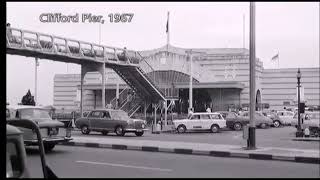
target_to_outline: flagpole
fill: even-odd
[[[243,14],[243,49],[245,49],[245,14]]]
[[[169,12],[168,10],[167,17],[167,47],[169,45],[170,41],[170,34],[169,31],[170,33],[169,28]]]

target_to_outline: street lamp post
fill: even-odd
[[[300,112],[300,83],[301,75],[300,68],[299,68],[297,73],[297,77],[298,93],[298,129],[296,133],[296,137],[301,137],[302,135],[301,125]]]
[[[255,142],[256,142],[255,129],[255,108],[256,104],[255,102],[256,98],[255,83],[256,83],[255,78],[255,70],[256,66],[255,59],[256,61],[255,48],[255,2],[250,2],[250,37],[249,46],[250,68],[249,72],[250,78],[250,112],[249,110],[250,116],[250,120],[248,132],[247,146],[247,150],[256,149]]]

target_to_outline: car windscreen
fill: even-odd
[[[49,114],[47,110],[39,109],[20,109],[19,111],[21,119],[34,119],[38,120],[38,121],[51,119]]]
[[[111,113],[113,118],[119,120],[126,120],[130,119],[127,113],[123,111],[112,111]]]

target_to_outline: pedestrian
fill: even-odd
[[[211,113],[211,110],[209,106],[207,106],[206,112]]]
[[[9,42],[12,41],[13,41],[13,36],[10,23],[7,23],[6,26],[7,27],[6,32]]]

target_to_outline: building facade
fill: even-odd
[[[191,68],[190,54],[189,49],[175,47],[170,45],[166,45],[161,48],[139,52],[145,58],[145,62],[139,65],[150,78],[165,94],[176,102],[175,111],[180,112],[187,112],[189,95],[190,72],[192,67],[193,98],[193,104],[195,111],[204,111],[209,106],[213,110],[227,110],[231,108],[248,107],[249,103],[249,50],[240,48],[192,49],[192,66]],[[256,63],[256,102],[260,108],[263,107],[263,103],[268,103],[271,109],[281,109],[285,106],[293,106],[295,102],[294,98],[296,91],[296,75],[297,69],[264,69],[261,61],[257,58]],[[66,111],[78,110],[80,105],[80,74],[57,74],[54,78],[54,106],[58,109],[62,109]],[[101,76],[98,72],[86,73],[84,84],[84,110],[87,110],[101,107],[101,85],[102,81]],[[302,68],[302,85],[304,88],[304,97],[308,105],[319,105],[319,68]],[[106,103],[111,104],[115,101],[116,97],[120,100],[124,98],[129,87],[113,70],[106,68]]]

